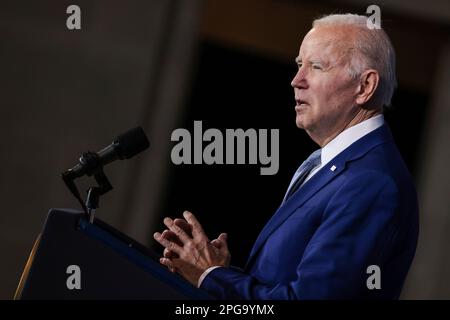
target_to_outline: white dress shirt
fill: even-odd
[[[359,123],[343,131],[322,148],[321,157],[321,165],[313,169],[309,175],[305,178],[304,183],[317,173],[320,169],[352,144],[364,136],[380,127],[384,124],[384,117],[382,113]],[[198,287],[200,287],[205,277],[213,270],[221,266],[213,266],[204,271],[204,272],[200,277],[198,281]]]

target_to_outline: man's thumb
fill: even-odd
[[[228,237],[226,233],[221,233],[218,238],[218,239],[221,243],[221,245],[220,250],[223,251],[223,250],[228,251],[228,247],[227,242]]]
[[[211,244],[215,246],[216,248],[221,249],[224,247],[227,248],[227,234],[225,233],[223,233],[219,235],[218,238],[211,241]]]

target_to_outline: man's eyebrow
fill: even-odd
[[[321,64],[325,63],[324,62],[318,59],[314,59],[316,60],[307,60],[307,63],[312,64],[316,63]],[[296,64],[301,63],[303,62],[301,58],[296,56],[295,61]]]

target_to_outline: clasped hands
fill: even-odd
[[[157,232],[154,235],[154,239],[160,243],[165,248],[160,263],[168,267],[170,271],[178,273],[195,286],[197,286],[200,276],[209,268],[213,266],[218,266],[229,267],[231,256],[228,249],[227,240],[227,235],[224,233],[220,234],[218,238],[210,241],[204,232],[201,225],[192,213],[186,211],[182,214],[185,219],[177,219],[165,218],[164,223],[168,228],[161,233]]]

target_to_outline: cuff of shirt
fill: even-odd
[[[213,266],[205,270],[201,276],[200,277],[198,281],[197,287],[200,288],[203,281],[208,274],[213,270],[222,266]]]

